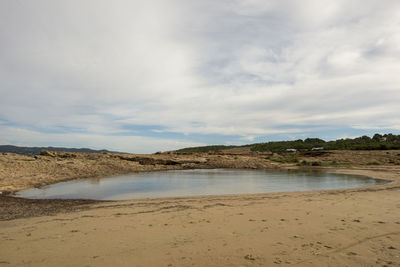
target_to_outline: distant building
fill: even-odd
[[[324,150],[324,147],[313,147],[311,150],[313,151]]]
[[[286,152],[297,152],[297,149],[291,148],[290,149],[286,149]]]

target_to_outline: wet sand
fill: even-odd
[[[330,168],[329,171],[372,176],[377,178],[393,180],[390,184],[358,189],[249,195],[154,199],[109,202],[61,201],[34,201],[3,197],[0,203],[7,203],[0,212],[3,216],[0,222],[0,266],[204,266],[283,266],[287,265],[304,266],[400,266],[400,166],[359,166],[351,168]],[[19,213],[13,213],[13,205],[21,208]],[[27,209],[32,212],[26,217]],[[10,217],[6,218],[7,208]]]

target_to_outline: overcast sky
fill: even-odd
[[[204,144],[240,144],[311,137],[319,137],[327,140],[376,133],[400,133],[400,0],[275,0],[144,0],[106,0],[1,0],[0,5],[0,144],[103,148],[128,152],[148,153]]]

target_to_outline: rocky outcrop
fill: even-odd
[[[140,157],[134,156],[136,157],[124,156],[117,156],[122,160],[124,160],[137,162],[142,165],[177,165],[181,164],[180,162],[168,159],[160,159],[149,157]]]
[[[40,152],[40,155],[43,156],[47,156],[54,157],[56,156],[55,152],[53,152],[46,150],[44,150]]]

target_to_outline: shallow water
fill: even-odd
[[[49,185],[41,188],[25,190],[18,193],[18,197],[48,199],[78,199],[82,198],[102,200],[120,200],[144,198],[174,197],[193,196],[237,194],[247,194],[296,191],[337,189],[352,188],[380,184],[388,182],[367,177],[335,174],[318,171],[273,171],[218,169],[197,169],[195,170],[177,170],[139,173],[105,178],[96,178],[77,180]]]

